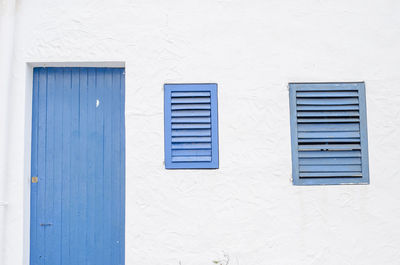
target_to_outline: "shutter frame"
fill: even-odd
[[[369,184],[369,172],[368,149],[367,123],[365,86],[364,82],[351,82],[347,83],[289,83],[290,118],[292,153],[292,169],[293,185],[327,185],[350,184]],[[361,177],[350,177],[330,176],[330,174],[324,174],[326,177],[300,177],[299,150],[299,141],[298,114],[297,99],[300,98],[296,96],[299,91],[304,92],[311,91],[313,92],[317,90],[319,92],[337,91],[344,94],[348,93],[348,91],[358,90],[358,96],[360,145],[361,159]],[[335,131],[333,130],[328,131],[334,135],[335,135]],[[338,171],[336,175],[341,175]],[[327,124],[325,123],[319,123],[318,125],[323,124]],[[317,159],[323,158],[322,156]]]
[[[164,130],[165,152],[165,169],[217,169],[219,165],[218,136],[218,111],[217,88],[217,84],[206,83],[208,84],[164,84]],[[209,92],[209,102],[193,103],[200,107],[196,111],[201,114],[198,116],[187,111],[188,115],[183,117],[175,116],[174,119],[180,119],[181,123],[173,127],[173,111],[176,113],[183,112],[182,108],[194,104],[177,98],[182,97],[182,93],[190,93],[192,92],[197,93],[199,98],[204,96],[202,92]],[[178,133],[185,143],[179,144],[193,144],[197,147],[189,149],[194,153],[188,160],[192,159],[201,161],[180,161],[180,157],[173,156],[182,154],[182,150],[174,149],[174,145],[173,139]],[[186,127],[190,126],[195,125],[191,130],[195,133],[203,131],[210,130],[211,135],[199,135],[191,136],[193,134],[185,135],[188,131],[184,131]],[[204,155],[211,152],[211,159],[205,162]],[[210,108],[210,117],[204,116],[208,114],[202,108]],[[172,110],[172,95],[174,95],[174,102],[178,102]],[[198,137],[199,141],[191,142],[190,139]],[[173,129],[176,131],[173,134]],[[211,140],[209,143],[209,136]]]

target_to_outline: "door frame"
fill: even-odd
[[[126,68],[125,61],[102,61],[62,62],[34,61],[32,62],[26,62],[25,73],[26,78],[25,87],[25,108],[24,112],[25,116],[24,132],[24,164],[23,195],[23,247],[23,265],[29,265],[30,259],[30,222],[31,216],[30,212],[31,206],[31,154],[32,120],[32,109],[33,75],[33,68],[38,67],[95,67],[102,68],[106,67],[111,68]]]

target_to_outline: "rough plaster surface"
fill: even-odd
[[[2,101],[7,103],[2,112],[1,144],[2,186],[0,200],[8,201],[8,207],[0,207],[2,239],[0,263],[5,265],[28,264],[29,238],[29,174],[25,167],[29,164],[30,72],[26,62],[126,61],[126,264],[155,265],[205,265],[229,255],[231,265],[339,265],[400,265],[400,87],[400,1],[314,0],[287,1],[237,0],[168,1],[144,0],[128,1],[50,0],[20,1],[15,2],[14,38],[10,40],[1,35],[1,42],[12,43],[9,82],[1,88]],[[366,81],[371,184],[362,186],[316,186],[296,187],[291,184],[291,173],[288,82],[315,81],[362,81]],[[163,94],[162,85],[167,82],[217,82],[219,87],[220,170],[165,170],[163,164]],[[0,12],[4,22],[13,19]],[[0,6],[5,10],[8,2],[3,0]]]

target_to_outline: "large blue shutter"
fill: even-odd
[[[168,169],[218,168],[218,125],[217,102],[217,84],[165,84],[164,88],[165,94],[164,109],[165,107],[165,167]]]
[[[368,158],[367,129],[365,93],[364,83],[290,83],[290,93],[292,150],[293,182],[296,185],[330,184],[369,184]]]

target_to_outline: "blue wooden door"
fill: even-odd
[[[31,171],[32,176],[31,191],[31,223],[30,246],[30,264],[67,265],[113,265],[124,264],[125,216],[125,151],[124,96],[125,90],[124,69],[118,68],[35,68],[33,82],[32,158]]]

